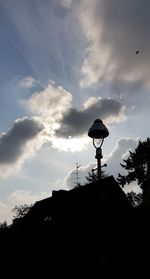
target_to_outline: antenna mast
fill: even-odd
[[[77,175],[76,176],[76,186],[79,187],[80,185],[80,183],[79,182],[81,177],[79,177],[79,168],[83,165],[79,165],[77,162],[76,164],[76,170],[73,174]],[[74,179],[74,178],[73,177],[73,179]]]

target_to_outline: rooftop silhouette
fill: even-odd
[[[113,276],[116,278],[135,278],[140,275],[144,279],[144,271],[147,268],[143,247],[139,245],[139,239],[142,235],[142,227],[147,226],[143,218],[142,211],[135,210],[128,201],[125,194],[120,187],[114,178],[110,176],[99,181],[67,191],[63,190],[57,191],[53,191],[52,197],[36,202],[34,205],[24,217],[15,220],[8,234],[0,238],[1,244],[5,243],[2,253],[3,256],[7,252],[7,262],[11,268],[5,272],[8,277],[10,271],[18,278],[23,271],[22,278],[27,278],[28,274],[36,276],[55,278],[65,277],[70,278],[87,278],[88,275],[92,278],[109,278]],[[16,254],[12,258],[12,250]],[[142,255],[142,260],[139,256],[140,252]],[[2,263],[4,262],[4,258],[2,258]]]
[[[138,244],[139,238],[142,234],[139,224],[143,226],[145,224],[141,213],[131,207],[124,193],[114,178],[111,176],[98,181],[69,191],[62,190],[58,191],[53,191],[52,197],[36,202],[27,214],[23,217],[15,220],[8,234],[0,238],[2,245],[5,241],[3,255],[7,252],[7,262],[11,269],[7,270],[5,275],[9,275],[10,270],[18,279],[22,272],[25,279],[28,275],[30,269],[31,276],[36,276],[41,275],[42,277],[49,276],[52,278],[66,277],[71,278],[86,278],[90,275],[93,278],[109,278],[114,275],[117,278],[134,278],[135,274],[140,274],[145,278],[143,274],[143,267],[145,264],[143,247]],[[139,252],[142,252],[142,261],[139,257]],[[12,258],[12,250],[16,254]],[[139,265],[137,272],[137,264]],[[4,257],[1,261],[4,262]],[[120,267],[122,270],[120,274]]]

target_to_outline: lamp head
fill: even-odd
[[[96,119],[90,128],[88,132],[88,136],[94,139],[102,139],[106,138],[109,134],[109,132],[107,128],[102,121],[103,120],[97,119]]]

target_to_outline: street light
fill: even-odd
[[[102,150],[101,148],[105,138],[109,135],[109,132],[107,128],[102,121],[103,120],[97,119],[96,119],[90,128],[88,132],[88,136],[92,138],[93,138],[93,144],[96,149],[96,154],[95,158],[97,159],[97,164],[98,178],[100,181],[101,177],[101,167],[102,169],[101,163],[101,159],[103,158],[102,154]]]

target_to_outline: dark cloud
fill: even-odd
[[[14,163],[22,156],[25,151],[24,148],[26,144],[29,141],[35,138],[43,128],[43,126],[38,122],[32,119],[26,117],[21,119],[16,120],[12,128],[6,133],[1,134],[0,139],[0,164],[10,164]]]
[[[87,132],[90,126],[96,118],[100,118],[104,120],[104,121],[111,118],[111,117],[115,117],[119,119],[121,116],[122,109],[122,105],[119,101],[109,98],[105,99],[97,98],[93,104],[92,103],[88,106],[83,109],[84,110],[79,110],[74,108],[70,109],[68,113],[64,116],[61,122],[61,126],[59,130],[56,131],[56,135],[59,136],[63,137],[76,136],[82,135]]]

